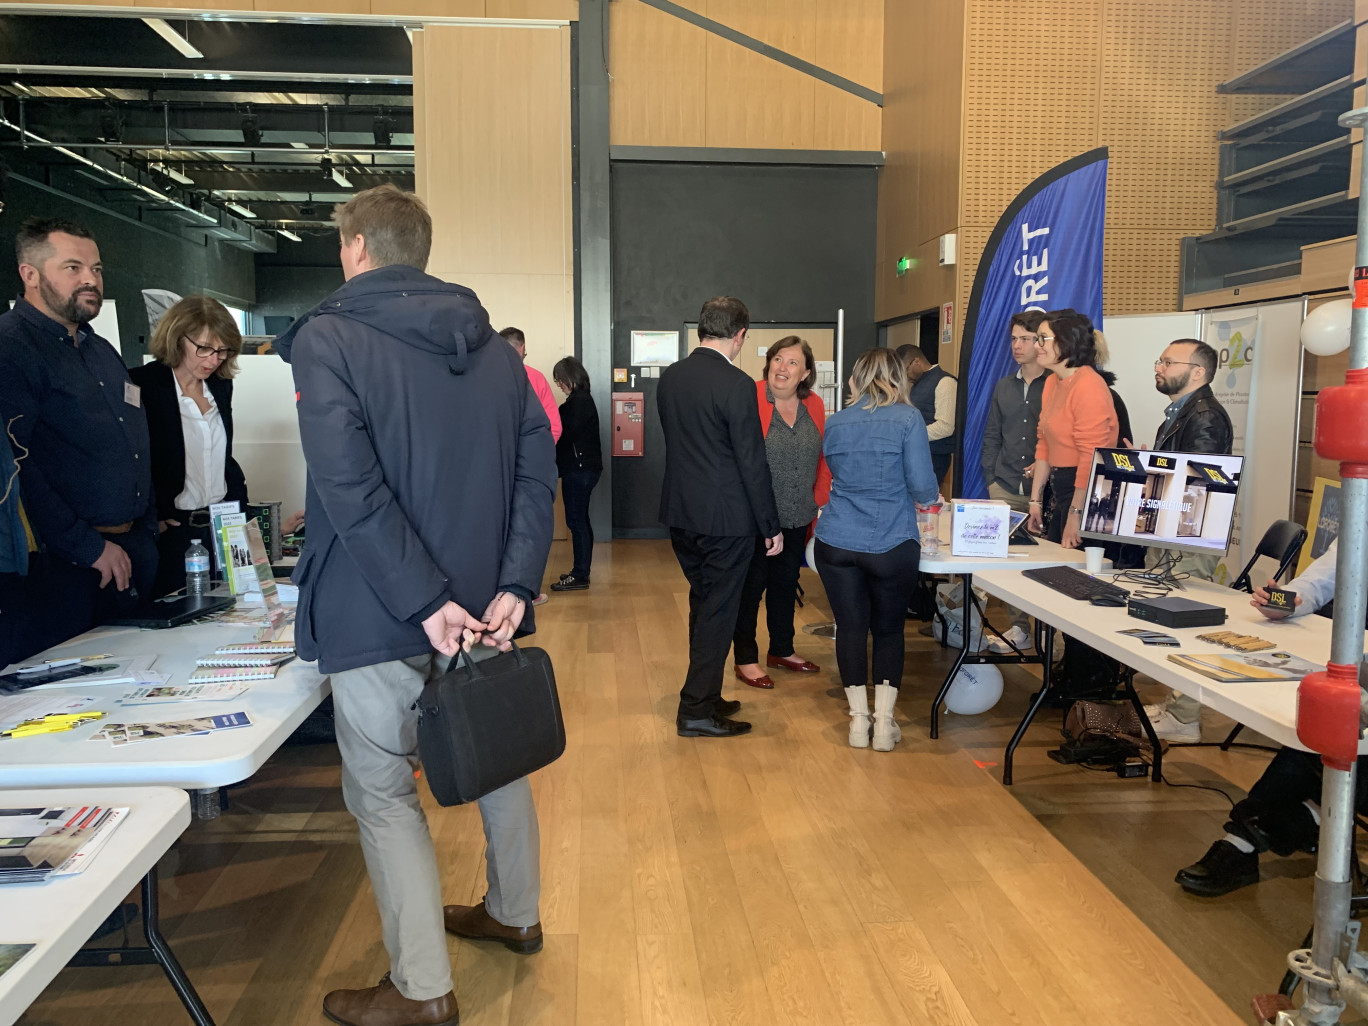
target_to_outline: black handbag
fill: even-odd
[[[516,648],[476,663],[464,650],[453,657],[446,673],[426,683],[419,700],[418,746],[420,759],[431,791],[441,806],[470,803],[555,761],[565,750],[566,737],[551,660],[543,648]]]

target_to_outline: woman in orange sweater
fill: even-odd
[[[757,545],[745,584],[733,640],[736,678],[751,686],[770,690],[775,682],[760,665],[756,633],[760,600],[765,597],[769,638],[766,667],[813,674],[821,668],[796,654],[794,647],[794,611],[799,581],[799,571],[809,533],[820,508],[827,503],[832,479],[821,453],[826,411],[820,396],[811,390],[816,380],[815,361],[809,343],[797,336],[787,336],[774,343],[767,352],[764,378],[757,382],[757,401],[776,503],[784,538],[784,550],[779,556],[767,557],[762,543]]]
[[[1036,343],[1039,365],[1050,372],[1043,391],[1035,464],[1032,473],[1029,529],[1069,548],[1077,548],[1094,448],[1118,445],[1118,421],[1113,398],[1106,382],[1094,367],[1096,357],[1093,325],[1085,315],[1064,311],[1047,314],[1039,326]],[[1042,503],[1047,483],[1050,487],[1050,511],[1046,519]]]

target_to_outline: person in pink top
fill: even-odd
[[[558,407],[549,384],[543,374],[535,369],[525,365],[525,369],[532,387],[547,415],[550,423],[553,440],[559,441],[562,431],[562,427]],[[524,331],[512,326],[502,329],[500,334],[519,354],[525,361],[526,357],[526,344]]]

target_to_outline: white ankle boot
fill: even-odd
[[[875,685],[875,708],[873,724],[873,748],[877,751],[887,752],[893,750],[895,743],[901,740],[901,731],[894,719],[894,710],[898,694],[898,689],[886,683]]]
[[[844,688],[849,704],[849,714],[851,718],[848,738],[849,746],[855,748],[865,748],[869,746],[871,722],[866,685]]]

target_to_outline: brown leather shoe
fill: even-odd
[[[530,954],[541,950],[543,943],[543,935],[540,921],[531,927],[519,928],[507,926],[494,919],[487,911],[483,901],[475,906],[448,905],[443,908],[445,927],[447,931],[463,938],[475,940],[494,940],[503,943],[508,949],[520,954]]]
[[[763,689],[774,689],[774,682],[768,675],[764,675],[754,678],[747,677],[739,669],[734,667],[734,673],[737,679],[750,686]]]
[[[458,1005],[454,992],[426,1001],[411,1000],[401,995],[387,972],[376,987],[354,990],[335,990],[326,995],[323,1002],[323,1012],[328,1019],[343,1026],[457,1026],[459,1019]]]
[[[800,673],[815,673],[820,671],[820,667],[796,655],[788,657],[778,657],[771,655],[766,656],[766,665],[770,668],[781,668]]]

